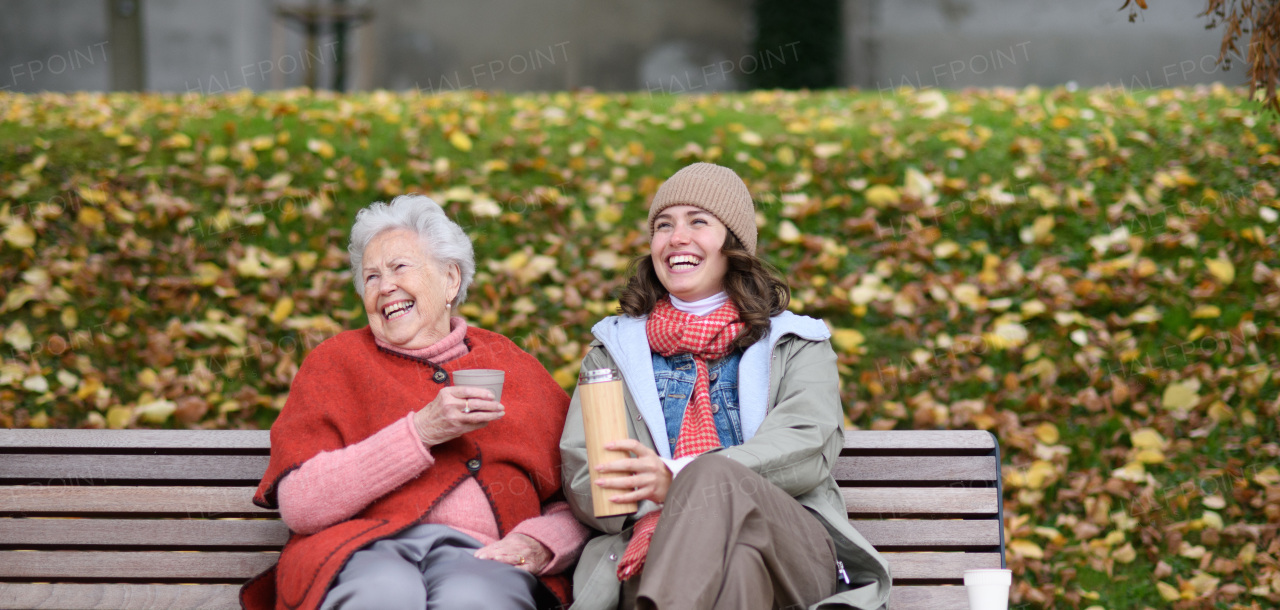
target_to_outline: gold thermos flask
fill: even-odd
[[[612,503],[609,498],[630,492],[629,490],[598,488],[594,483],[601,477],[611,478],[628,475],[624,473],[596,473],[597,465],[633,457],[629,452],[604,450],[604,445],[609,442],[628,438],[627,415],[623,395],[623,384],[621,374],[615,369],[597,369],[583,372],[579,379],[579,393],[585,431],[585,437],[592,490],[593,512],[596,517],[614,516],[635,513],[638,507],[636,503]]]

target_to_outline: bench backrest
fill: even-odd
[[[0,606],[7,608],[238,608],[238,584],[272,566],[289,533],[275,512],[255,507],[250,500],[269,459],[269,437],[266,431],[156,431],[0,430],[0,582]]]
[[[0,606],[11,608],[238,608],[238,585],[272,565],[289,534],[276,513],[253,506],[250,499],[269,458],[269,439],[267,431],[162,431],[0,430]],[[959,585],[964,568],[1004,567],[998,447],[991,433],[968,431],[846,432],[846,447],[834,470],[855,527],[889,559],[895,580],[891,608],[968,608],[963,589]]]
[[[893,579],[890,608],[926,608],[934,610],[968,610],[968,601],[963,585],[963,576],[964,569],[1005,568],[999,446],[993,434],[983,431],[845,431],[845,447],[833,473],[844,496],[852,525],[888,559]]]

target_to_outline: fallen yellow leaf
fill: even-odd
[[[900,194],[891,186],[878,184],[868,188],[864,195],[868,204],[878,208],[885,208],[899,203],[901,199]]]
[[[1157,581],[1156,584],[1158,592],[1162,599],[1168,602],[1177,601],[1181,599],[1181,592],[1177,588],[1162,581]]]
[[[1221,310],[1218,306],[1212,305],[1203,305],[1196,308],[1191,316],[1196,319],[1211,319],[1221,317]]]
[[[94,208],[87,207],[80,210],[78,217],[78,222],[83,225],[92,229],[99,230],[104,227],[105,217],[102,212]]]
[[[307,144],[307,148],[321,157],[327,159],[334,157],[336,153],[335,149],[332,144],[326,141],[317,139],[310,139]]]
[[[1136,460],[1144,464],[1155,464],[1162,463],[1166,460],[1164,453],[1158,449],[1143,449],[1138,451],[1135,457]]]
[[[780,225],[778,235],[779,240],[785,243],[798,243],[801,239],[802,235],[798,228],[789,220],[784,220]]]
[[[1233,282],[1235,275],[1235,270],[1234,266],[1230,260],[1224,257],[1216,259],[1206,259],[1205,264],[1209,272],[1223,284],[1228,285]]]
[[[4,304],[0,311],[15,311],[20,308],[28,302],[36,299],[38,295],[36,287],[29,285],[22,285],[15,288],[6,296]]]
[[[1220,582],[1219,578],[1211,576],[1203,571],[1198,571],[1189,581],[1193,588],[1196,596],[1204,596],[1209,594],[1217,589]]]
[[[193,281],[196,285],[206,287],[214,285],[221,275],[222,270],[218,265],[208,262],[203,262],[196,265]]]
[[[108,199],[108,193],[104,190],[89,188],[78,188],[78,195],[86,202],[96,205],[102,205],[106,203]]]
[[[295,302],[290,296],[284,296],[276,302],[269,317],[272,322],[278,324],[282,323],[293,311]]]
[[[1166,445],[1167,441],[1155,430],[1151,428],[1141,428],[1131,433],[1131,443],[1135,449],[1163,449]]]
[[[1019,539],[1014,539],[1008,543],[1007,548],[1008,550],[1021,557],[1029,559],[1044,559],[1044,554],[1043,549],[1038,545],[1032,541]]]
[[[855,329],[835,329],[832,334],[832,340],[838,350],[844,353],[859,353],[859,349],[865,341],[864,335],[859,331]]]
[[[1234,418],[1234,411],[1222,401],[1218,400],[1209,406],[1208,415],[1216,422],[1221,423],[1229,421]]]
[[[47,378],[42,375],[36,374],[28,377],[23,381],[22,386],[26,390],[37,393],[42,394],[49,390],[49,384]]]
[[[465,132],[459,131],[454,131],[449,137],[449,142],[457,149],[464,152],[469,152],[473,147],[471,139]]]
[[[1166,387],[1162,397],[1162,405],[1165,409],[1178,410],[1189,410],[1199,402],[1200,398],[1198,391],[1200,387],[1200,380],[1192,378],[1187,380],[1172,383]]]
[[[1057,443],[1060,438],[1059,430],[1053,423],[1045,422],[1038,425],[1035,429],[1034,433],[1037,439],[1047,445],[1052,445]]]
[[[814,146],[814,155],[819,158],[824,159],[829,158],[838,154],[844,149],[840,143],[819,143]]]
[[[36,235],[34,229],[20,219],[14,218],[4,233],[4,240],[11,246],[16,249],[28,248],[34,245],[36,241]]]
[[[188,135],[181,133],[175,133],[161,143],[162,147],[173,149],[184,149],[192,147],[192,139]]]
[[[1025,477],[1025,486],[1030,489],[1037,490],[1042,489],[1057,479],[1057,472],[1052,463],[1044,460],[1036,460],[1026,472]]]
[[[140,418],[150,423],[162,423],[172,415],[176,408],[176,404],[172,401],[162,399],[140,405],[135,409]]]
[[[132,408],[125,406],[117,406],[109,409],[107,413],[106,420],[108,427],[112,429],[121,429],[125,428],[132,418]]]
[[[33,338],[28,328],[20,319],[12,323],[4,332],[4,340],[15,349],[25,352],[29,350],[33,343]]]

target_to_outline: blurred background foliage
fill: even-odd
[[[1002,443],[1010,560],[1021,575],[1013,599],[1040,607],[1274,607],[1280,600],[1280,444],[1280,315],[1277,178],[1280,173],[1280,127],[1235,90],[1207,86],[1127,94],[1116,89],[761,93],[677,97],[617,94],[330,94],[296,90],[259,95],[0,94],[0,426],[267,428],[283,405],[293,374],[309,350],[330,335],[366,324],[347,266],[347,232],[357,209],[402,193],[426,193],[441,203],[475,240],[479,271],[463,312],[470,323],[505,334],[540,359],[567,389],[572,386],[594,322],[613,311],[626,262],[647,250],[645,205],[663,179],[693,160],[726,164],[744,176],[757,200],[762,254],[788,274],[796,312],[823,318],[833,330],[848,426],[878,429],[976,428],[994,431]]]

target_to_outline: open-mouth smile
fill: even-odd
[[[674,272],[681,272],[693,270],[699,267],[703,262],[702,258],[694,255],[686,254],[678,254],[669,257],[666,261],[669,269]]]
[[[384,306],[382,310],[382,314],[387,321],[391,321],[406,316],[412,309],[415,303],[413,300],[399,300]]]

